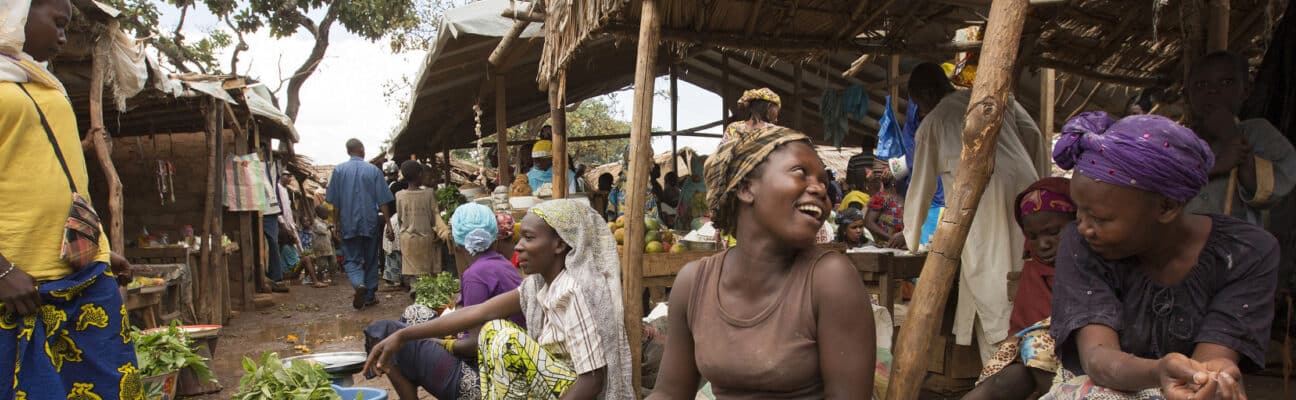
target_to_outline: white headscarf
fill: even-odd
[[[36,83],[54,88],[65,92],[62,84],[43,66],[29,55],[22,51],[25,41],[25,32],[27,20],[31,5],[31,0],[0,0],[0,82]]]

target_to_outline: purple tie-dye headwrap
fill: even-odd
[[[1058,166],[1067,170],[1072,169],[1096,181],[1154,192],[1176,201],[1185,202],[1195,197],[1208,182],[1208,172],[1215,162],[1214,156],[1208,145],[1190,130],[1164,117],[1153,115],[1136,115],[1115,121],[1104,112],[1085,112],[1067,121],[1052,154]]]

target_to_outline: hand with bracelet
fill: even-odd
[[[35,279],[16,265],[12,263],[0,254],[0,302],[5,305],[5,311],[15,313],[19,316],[24,316],[36,312],[41,303]]]

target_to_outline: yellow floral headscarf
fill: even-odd
[[[762,100],[770,102],[777,106],[781,107],[781,101],[779,96],[775,92],[768,88],[746,90],[738,101],[738,104],[745,107],[753,100]]]

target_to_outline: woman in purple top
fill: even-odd
[[[476,305],[494,297],[517,289],[523,279],[521,275],[504,256],[493,250],[496,241],[511,236],[511,232],[501,232],[496,215],[488,207],[474,203],[468,203],[457,208],[451,218],[452,233],[456,245],[463,247],[473,259],[461,278],[461,295],[457,303],[460,307]],[[508,319],[525,328],[525,320],[520,313],[509,317]]]
[[[1152,399],[1245,399],[1241,370],[1262,369],[1269,335],[1277,277],[1278,245],[1274,237],[1257,227],[1227,216],[1196,215],[1185,212],[1185,204],[1201,191],[1214,160],[1211,149],[1189,130],[1161,116],[1138,115],[1115,121],[1103,113],[1084,113],[1067,123],[1053,153],[1059,167],[1076,170],[1070,191],[1077,207],[1077,221],[1062,231],[1056,267],[1051,329],[1063,367],[1059,381],[1043,399],[1115,398]]]

